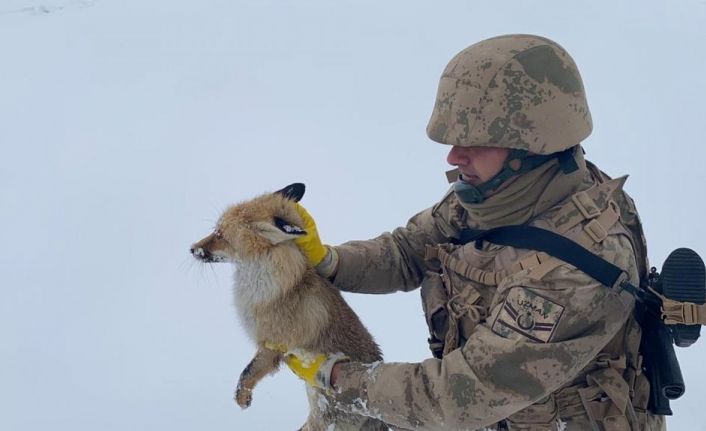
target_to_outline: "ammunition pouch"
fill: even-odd
[[[561,429],[559,425],[558,418],[559,411],[553,393],[543,399],[522,410],[511,415],[504,420],[504,429],[511,431],[557,431]]]
[[[613,368],[606,368],[587,374],[586,379],[588,386],[577,391],[590,422],[595,429],[600,429],[620,431],[638,430],[637,423],[637,418],[631,404],[629,388],[619,372]],[[634,427],[629,426],[631,422],[635,423]]]
[[[429,341],[430,349],[435,358],[440,358],[464,344],[478,323],[487,316],[487,311],[483,304],[483,299],[476,289],[461,275],[454,273],[450,274],[446,267],[442,266],[442,274],[428,271],[421,287],[422,304],[430,334]]]
[[[598,431],[633,431],[647,429],[644,425],[648,418],[643,408],[638,415],[633,405],[634,398],[643,398],[646,406],[647,401],[645,397],[636,393],[635,389],[649,392],[648,388],[643,386],[643,389],[631,388],[623,376],[627,366],[625,355],[621,355],[618,359],[607,359],[602,355],[587,367],[590,371],[572,385],[563,388],[547,397],[524,409],[511,415],[503,421],[504,429],[511,431],[538,431],[566,429],[590,429]]]

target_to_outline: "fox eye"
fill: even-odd
[[[222,239],[223,237],[222,231],[220,230],[216,230],[214,233],[215,237],[218,239]]]

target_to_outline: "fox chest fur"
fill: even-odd
[[[238,317],[249,338],[260,346],[266,342],[303,347],[312,346],[323,329],[330,325],[330,306],[324,303],[325,299],[316,295],[316,290],[304,284],[313,280],[312,274],[307,274],[304,262],[291,262],[285,268],[266,258],[252,260],[244,260],[235,262],[234,285],[234,301]],[[299,267],[301,271],[292,270]]]

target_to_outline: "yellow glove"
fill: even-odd
[[[322,243],[319,236],[315,221],[314,220],[304,207],[297,203],[297,210],[304,223],[303,229],[308,233],[295,239],[295,242],[305,255],[310,264],[314,267],[321,263],[326,256],[328,252],[327,248]]]
[[[349,360],[346,356],[341,353],[331,355],[319,354],[315,354],[296,351],[298,352],[288,352],[284,359],[285,362],[294,373],[312,387],[328,390],[332,389],[330,378],[333,367],[337,362]]]

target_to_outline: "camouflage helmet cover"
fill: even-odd
[[[504,35],[479,42],[458,53],[448,64],[441,77],[434,109],[426,132],[431,139],[440,143],[467,147],[486,146],[527,150],[539,154],[550,154],[575,146],[592,132],[592,123],[581,78],[575,62],[562,47],[548,39],[531,35]]]

